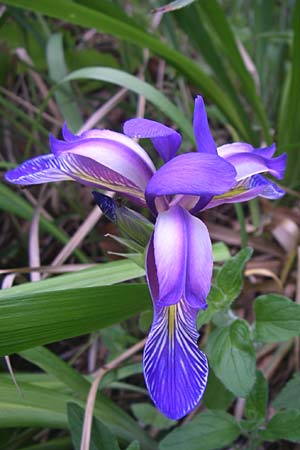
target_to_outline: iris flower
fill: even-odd
[[[211,240],[205,224],[195,215],[201,211],[228,202],[240,202],[260,196],[272,199],[279,199],[285,192],[261,174],[270,174],[279,179],[283,178],[286,162],[286,154],[273,158],[275,146],[256,149],[246,143],[232,143],[217,148],[210,132],[203,99],[199,95],[195,101],[193,125],[197,151],[176,156],[181,144],[181,134],[162,124],[148,119],[133,119],[125,122],[123,134],[107,130],[91,130],[75,136],[64,126],[62,132],[64,141],[50,136],[51,154],[30,159],[6,174],[6,180],[15,184],[26,185],[65,180],[72,180],[91,187],[114,191],[126,196],[139,205],[148,206],[156,218],[154,231],[148,244],[146,258],[146,274],[154,308],[154,318],[144,351],[144,373],[147,387],[155,405],[169,418],[178,419],[190,412],[201,400],[207,383],[208,367],[206,356],[198,347],[198,332],[196,326],[196,318],[199,310],[207,308],[206,298],[210,289],[213,265]],[[131,138],[150,138],[164,163],[157,171],[144,149]]]

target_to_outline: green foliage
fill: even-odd
[[[252,254],[253,250],[250,248],[246,248],[241,250],[238,254],[226,261],[222,267],[218,270],[213,284],[212,285],[211,290],[207,299],[208,307],[206,311],[200,311],[197,323],[198,327],[200,327],[211,319],[217,313],[227,311],[232,303],[238,296],[242,290],[243,282],[243,274],[245,266]]]
[[[148,403],[136,403],[131,405],[131,410],[132,408],[133,413],[138,420],[140,422],[145,425],[151,426],[159,430],[166,430],[170,428],[175,425],[176,425],[177,421],[168,419],[162,414],[153,406]]]
[[[35,346],[83,334],[103,328],[126,319],[144,310],[149,308],[150,300],[147,286],[130,284],[118,286],[105,286],[101,288],[89,288],[56,290],[54,297],[51,291],[41,293],[37,292],[28,296],[20,295],[7,300],[3,294],[0,303],[0,354],[4,355]]]
[[[268,384],[261,371],[257,371],[256,376],[256,381],[247,399],[246,403],[245,412],[247,419],[251,420],[260,421],[264,420],[266,415],[267,410],[268,394]]]
[[[188,424],[176,429],[170,433],[160,442],[159,449],[162,450],[186,450],[187,448],[190,450],[199,450],[199,443],[201,446],[201,450],[209,450],[221,448],[229,444],[236,439],[240,432],[240,428],[234,418],[230,415],[222,411],[208,411],[200,414],[189,422]]]
[[[300,410],[300,377],[299,373],[295,373],[292,379],[286,384],[272,403],[272,406],[277,409],[285,409],[289,410],[292,409],[296,409]]]
[[[254,333],[256,340],[263,342],[274,342],[285,341],[300,335],[300,306],[287,298],[279,295],[270,294],[258,297],[255,302],[254,307],[256,319]]]
[[[285,439],[294,442],[300,442],[300,410],[290,410],[276,413],[268,423],[266,429],[260,432],[260,437],[264,440],[271,441],[275,441],[281,439]]]
[[[102,423],[97,418],[93,417],[91,433],[90,450],[120,450],[120,448],[115,437],[106,426]],[[82,429],[83,425],[84,415],[84,409],[74,403],[68,403],[67,407],[68,419],[70,429],[73,443],[75,450],[80,450],[81,436]]]
[[[248,325],[244,320],[237,319],[228,326],[218,328],[211,333],[208,340],[207,351],[210,363],[217,377],[221,380],[225,387],[239,397],[245,397],[250,391],[255,381],[255,353]]]

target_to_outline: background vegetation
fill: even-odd
[[[284,201],[275,205],[265,200],[236,207],[227,205],[203,215],[214,241],[215,274],[207,311],[199,316],[198,325],[202,327],[200,346],[208,353],[211,369],[207,391],[201,406],[178,424],[166,419],[153,408],[143,383],[141,357],[145,334],[151,322],[151,303],[145,282],[142,255],[126,250],[115,226],[107,221],[94,205],[89,189],[68,182],[21,190],[4,183],[0,185],[2,290],[0,294],[0,353],[3,357],[0,362],[0,450],[88,449],[105,450],[123,449],[204,450],[221,448],[258,449],[296,448],[300,441],[300,320],[299,253],[300,115],[300,0],[202,0],[173,2],[172,11],[164,14],[149,12],[161,5],[155,2],[106,0],[6,0],[0,8],[1,84],[0,88],[1,140],[0,170],[4,172],[29,157],[48,152],[48,132],[58,135],[64,120],[75,133],[98,126],[121,131],[123,121],[132,117],[145,116],[177,127],[184,137],[183,152],[194,146],[191,123],[194,95],[204,95],[215,139],[219,144],[241,139],[258,146],[277,141],[278,153],[288,152],[288,167],[283,184],[287,191]],[[80,445],[84,413],[90,420],[94,411],[91,439],[85,422],[85,444]],[[157,158],[149,145],[150,156]]]

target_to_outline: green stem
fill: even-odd
[[[246,230],[244,213],[242,205],[240,203],[236,203],[235,205],[236,215],[237,213],[237,218],[239,222],[240,226],[240,231],[242,247],[243,248],[247,247],[247,241],[248,239]]]

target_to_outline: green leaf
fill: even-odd
[[[69,437],[62,437],[64,438],[59,438],[51,439],[46,442],[42,442],[37,444],[24,447],[23,447],[18,450],[71,450],[71,441]]]
[[[294,373],[293,377],[283,388],[273,402],[272,406],[277,409],[296,409],[300,410],[300,373]]]
[[[209,450],[221,448],[228,445],[237,438],[240,432],[239,426],[232,416],[222,411],[208,411],[201,413],[187,424],[181,427],[176,429],[170,433],[160,442],[159,449],[162,450],[200,450]]]
[[[300,439],[300,410],[291,410],[289,411],[283,411],[278,413],[274,416],[272,418],[267,425],[266,429],[260,432],[260,437],[265,440],[270,441],[276,441],[280,439],[284,439],[290,441],[299,443]]]
[[[286,341],[296,336],[300,336],[300,306],[287,298],[276,294],[268,294],[257,298],[254,304],[254,308],[256,319],[254,333],[255,339],[258,341],[269,343],[281,341]]]
[[[208,307],[205,311],[199,311],[197,322],[197,327],[199,328],[210,321],[216,313],[229,311],[228,310],[233,301],[237,298],[241,291],[243,286],[243,274],[245,266],[252,254],[253,250],[249,248],[246,248],[241,250],[238,254],[226,261],[224,265],[218,271],[213,284],[212,285],[207,299]]]
[[[189,5],[195,1],[196,0],[175,0],[163,6],[156,8],[151,12],[155,13],[159,12],[161,13],[165,13],[180,9],[185,7]]]
[[[89,450],[120,450],[120,448],[115,437],[106,426],[93,416],[90,445]],[[80,450],[81,436],[84,418],[85,410],[75,403],[68,403],[67,408],[67,412],[68,418],[72,439],[74,446],[74,450]]]
[[[108,15],[104,12],[94,9],[86,7],[68,0],[62,0],[58,3],[53,4],[52,0],[44,0],[41,2],[38,0],[6,0],[5,4],[22,8],[63,20],[67,22],[76,24],[86,28],[94,28],[103,33],[108,33],[142,48],[148,48],[174,66],[180,72],[187,77],[192,84],[204,95],[208,96],[212,101],[216,103],[231,123],[238,131],[241,138],[248,139],[248,134],[233,104],[226,94],[199,66],[179,52],[169,47],[159,39],[143,31],[139,26],[128,23],[127,17],[124,13],[124,21]],[[183,122],[178,124],[183,131],[185,129],[186,119],[183,114]]]
[[[134,441],[125,449],[128,450],[140,450],[140,446],[138,441]]]
[[[60,111],[64,119],[67,123],[69,127],[74,133],[78,131],[82,124],[82,117],[76,101],[75,100],[75,96],[70,83],[66,83],[55,91],[55,97]],[[52,34],[48,40],[46,52],[49,74],[52,81],[56,83],[58,82],[67,75],[68,71],[65,61],[63,43],[63,37],[61,33]]]
[[[243,274],[245,266],[249,259],[251,258],[253,251],[250,247],[243,249],[236,255],[227,261],[225,263],[217,274],[215,282],[216,286],[221,289],[224,294],[226,299],[226,303],[228,306],[237,298],[241,291],[243,286]]]
[[[94,415],[106,425],[118,437],[127,442],[137,439],[144,450],[156,450],[158,444],[152,439],[137,425],[135,421],[108,398],[98,393],[95,402]],[[36,365],[46,372],[54,377],[70,389],[76,397],[85,403],[90,389],[90,382],[60,358],[45,348],[41,347],[27,350],[20,353],[23,358]]]
[[[60,81],[59,86],[73,80],[88,79],[104,81],[124,87],[138,94],[143,96],[157,107],[161,111],[182,129],[189,138],[194,142],[194,137],[191,124],[184,114],[162,93],[148,83],[139,79],[139,78],[120,70],[106,67],[88,67],[72,72],[66,77]]]
[[[294,8],[293,29],[293,39],[291,61],[290,69],[287,75],[287,79],[285,85],[285,89],[282,90],[282,95],[279,118],[278,129],[278,144],[282,150],[286,148],[288,152],[287,167],[285,178],[290,185],[298,185],[299,181],[299,165],[298,152],[300,140],[300,129],[299,125],[300,109],[299,105],[300,79],[300,67],[299,63],[300,45],[300,0],[296,0]]]
[[[220,327],[213,331],[208,340],[207,351],[210,363],[216,375],[229,390],[239,397],[246,397],[253,386],[256,377],[255,370],[256,365],[254,348],[251,339],[248,325],[244,320],[238,319],[226,327]]]
[[[28,295],[5,298],[5,291],[0,301],[0,355],[5,355],[28,348],[91,332],[108,326],[126,319],[150,307],[150,300],[147,286],[141,284],[137,285],[129,284],[114,286],[105,286],[101,288],[93,288],[71,289],[52,292],[34,293]]]
[[[165,430],[170,428],[175,425],[176,425],[177,421],[175,420],[171,420],[166,417],[155,408],[155,407],[148,403],[136,403],[131,405],[131,408],[136,418],[145,425],[151,426],[159,430]]]
[[[89,287],[96,287],[107,286],[142,277],[145,275],[145,270],[128,260],[120,260],[106,263],[102,263],[90,269],[80,270],[70,274],[62,275],[32,283],[26,283],[12,287],[12,288],[0,291],[0,301],[3,299],[13,298],[26,296],[30,294],[61,290],[73,289]]]
[[[229,249],[227,245],[223,242],[217,242],[212,245],[213,254],[213,258],[214,262],[222,262],[227,260],[231,257]]]
[[[254,420],[259,421],[264,419],[266,415],[268,398],[268,384],[261,371],[257,371],[256,376],[256,381],[247,399],[246,404],[245,410],[246,416],[249,420]]]
[[[235,398],[233,394],[225,388],[224,384],[216,377],[212,368],[210,368],[207,386],[204,394],[203,401],[206,407],[211,410],[227,410]]]

